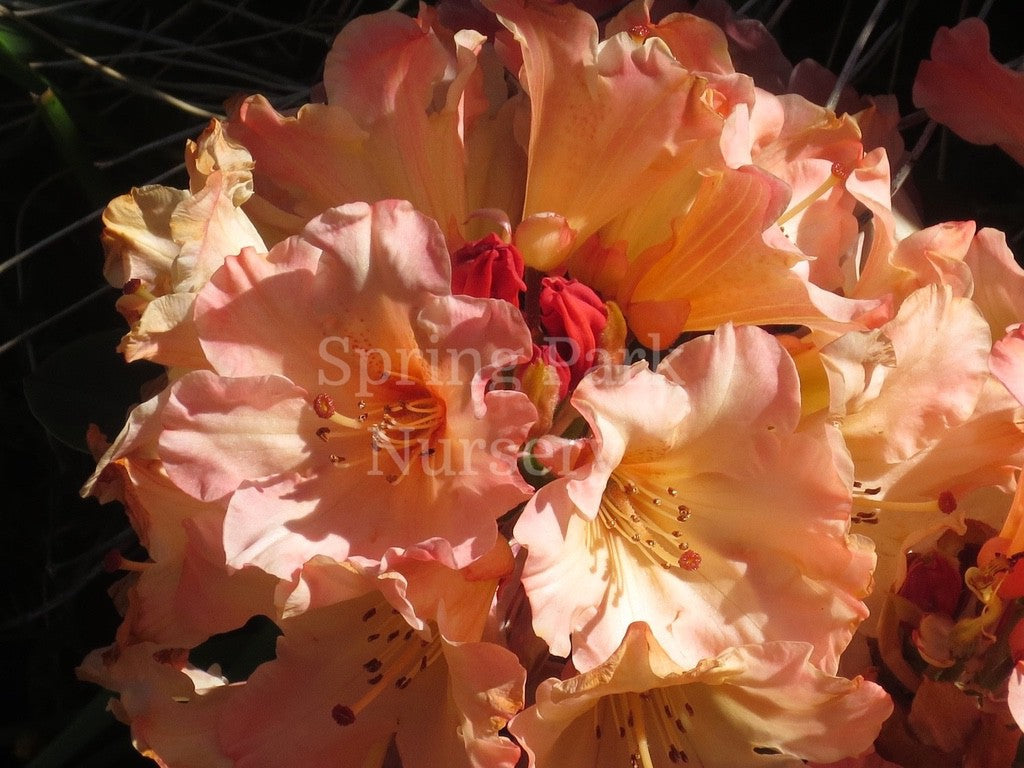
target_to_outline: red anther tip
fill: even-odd
[[[832,164],[831,170],[831,174],[843,181],[844,181],[848,178],[852,171],[852,170],[848,165],[838,161],[837,161]]]
[[[633,38],[643,40],[649,36],[651,31],[647,25],[641,24],[635,24],[628,28],[628,34]]]
[[[137,278],[133,278],[124,283],[122,290],[124,295],[131,295],[138,291],[141,286],[141,280]]]
[[[324,393],[320,393],[314,398],[313,405],[315,411],[318,417],[326,419],[331,417],[336,411],[334,401],[332,397]]]
[[[123,558],[121,553],[117,549],[112,549],[104,555],[102,562],[103,570],[108,573],[112,573],[120,570]]]
[[[949,491],[944,491],[938,495],[938,505],[941,512],[945,514],[950,514],[957,509],[957,502],[955,496]]]
[[[695,571],[700,567],[702,560],[701,554],[693,550],[686,550],[681,555],[678,562],[679,566],[685,570],[690,571]]]
[[[348,726],[355,722],[356,718],[355,714],[350,707],[340,704],[336,704],[331,711],[332,717],[339,726]]]

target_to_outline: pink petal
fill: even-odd
[[[1020,403],[1024,404],[1024,328],[1017,326],[994,344],[989,362],[990,368],[993,374]]]
[[[865,610],[861,600],[868,590],[874,559],[865,541],[847,538],[849,495],[826,435],[794,432],[800,414],[795,369],[775,340],[759,329],[727,327],[683,345],[654,373],[644,368],[596,370],[582,381],[572,400],[593,429],[592,458],[539,490],[514,529],[516,539],[529,549],[522,580],[533,610],[534,629],[557,654],[567,655],[570,635],[576,669],[591,669],[612,652],[629,623],[644,619],[667,652],[688,663],[733,644],[799,638],[815,644],[815,662],[831,670]],[[635,490],[619,492],[629,483]]]
[[[171,394],[162,416],[164,429],[159,439],[159,450],[169,476],[180,488],[196,498],[207,500],[219,499],[232,492],[245,480],[259,478],[304,466],[310,457],[310,439],[317,429],[317,421],[307,405],[304,391],[282,377],[223,378],[202,370],[187,375],[172,385]]]
[[[1024,272],[1015,260],[1013,253],[1007,245],[1005,234],[995,229],[985,228],[978,231],[964,259],[973,274],[974,291],[971,297],[989,323],[993,339],[998,339],[1012,326],[1024,320]]]
[[[979,19],[967,18],[951,29],[942,27],[936,35],[931,52],[931,59],[921,63],[914,85],[913,98],[915,105],[926,110],[931,118],[947,126],[968,141],[979,144],[996,144],[1019,163],[1024,163],[1024,129],[1022,125],[1020,105],[1024,100],[1024,75],[998,63],[989,52],[989,34],[985,23]]]

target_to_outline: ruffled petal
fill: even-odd
[[[537,703],[513,719],[511,729],[530,757],[530,765],[591,766],[697,764],[711,768],[754,768],[765,764],[799,766],[810,760],[827,762],[858,754],[869,747],[893,706],[882,689],[870,682],[830,677],[808,661],[808,647],[795,642],[733,648],[690,667],[680,666],[665,654],[645,624],[631,624],[616,652],[601,667],[565,680],[548,679],[538,687]]]

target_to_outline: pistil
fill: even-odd
[[[954,495],[949,491],[943,491],[934,500],[902,502],[879,499],[874,496],[882,490],[878,488],[864,489],[859,483],[855,483],[852,501],[854,507],[869,512],[865,515],[860,513],[855,514],[855,519],[859,518],[865,522],[878,516],[871,511],[877,512],[912,513],[917,512],[951,514],[957,507],[957,501]]]
[[[823,183],[797,204],[783,213],[776,222],[780,227],[799,214],[827,193],[840,182],[845,182],[852,170],[843,163],[835,162],[832,166],[830,175]]]

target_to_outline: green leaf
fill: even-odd
[[[163,373],[163,367],[143,361],[127,364],[115,350],[122,333],[118,330],[108,330],[86,336],[60,349],[45,360],[24,382],[24,391],[31,413],[55,438],[77,450],[88,452],[85,437],[89,424],[95,422],[110,440],[120,432],[130,407],[141,400],[140,391],[142,386]]]

